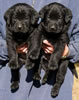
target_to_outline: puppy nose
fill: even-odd
[[[22,25],[18,25],[18,29],[21,30],[22,29]]]
[[[56,30],[56,29],[55,25],[52,25],[51,28],[52,30]]]

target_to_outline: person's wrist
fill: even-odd
[[[62,57],[62,59],[63,59],[67,58],[69,55],[69,48],[66,44]]]

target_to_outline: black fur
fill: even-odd
[[[37,40],[37,44],[35,44],[34,49],[33,51],[33,48],[29,54],[29,58],[33,60],[38,59],[39,55],[40,52],[36,52],[39,51],[40,51],[42,43],[43,40],[46,39],[54,46],[54,52],[51,54],[48,66],[50,68],[48,69],[54,70],[58,68],[58,63],[61,58],[62,54],[64,50],[65,45],[69,43],[69,40],[67,32],[69,27],[71,23],[72,14],[70,10],[62,5],[57,3],[54,3],[50,4],[46,6],[43,8],[42,9],[39,13],[40,17],[41,15],[42,21],[38,27],[38,29],[37,29],[33,32],[38,33],[34,35],[35,39],[37,39],[36,42]],[[66,18],[68,19],[70,20],[66,20]]]
[[[8,51],[9,59],[9,67],[11,68],[11,72],[15,74],[12,75],[13,81],[16,81],[14,80],[19,76],[15,76],[18,75],[19,75],[19,71],[17,71],[17,74],[16,74],[16,70],[20,68],[23,64],[23,60],[21,58],[21,54],[19,55],[16,49],[17,49],[18,46],[23,44],[25,43],[29,45],[30,45],[30,41],[31,35],[36,26],[38,19],[38,14],[30,5],[23,3],[20,3],[16,4],[11,7],[5,12],[4,17],[4,18],[6,22],[6,39]],[[17,89],[15,88],[19,86],[14,82],[11,83],[14,84],[10,87]],[[15,80],[17,81],[19,81],[19,78],[18,79],[18,80]],[[18,86],[13,86],[16,85]],[[26,60],[26,57],[25,58]]]
[[[40,78],[40,72],[42,67],[45,71],[45,74],[42,81],[43,84],[46,83],[48,76],[48,75],[50,72],[50,71],[54,72],[53,71],[57,70],[56,79],[56,81],[51,91],[51,95],[52,97],[56,97],[58,94],[61,86],[64,81],[65,76],[67,69],[69,61],[68,59],[60,59],[62,58],[62,54],[63,54],[66,43],[68,45],[69,42],[68,33],[67,34],[70,25],[71,23],[72,16],[72,12],[70,11],[71,10],[62,5],[58,3],[52,3],[50,4],[49,4],[44,7],[40,10],[39,14],[42,19],[42,20],[37,29],[34,30],[33,34],[35,34],[34,37],[32,46],[34,45],[30,51],[28,56],[28,60],[27,65],[28,67],[32,66],[33,68],[34,63],[31,64],[30,61],[33,60],[35,61],[36,60],[39,58],[40,51],[42,47],[42,41],[46,39],[47,40],[53,45],[54,49],[53,53],[51,55],[47,55],[49,58],[48,62],[46,58],[46,57],[43,51],[43,54],[42,52],[41,63],[38,69],[38,70],[35,74],[34,79],[39,80],[40,80],[41,76]]]

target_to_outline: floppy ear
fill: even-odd
[[[49,8],[49,6],[47,5],[43,7],[39,12],[40,19],[41,17],[43,21],[44,17],[46,14]]]
[[[31,13],[31,24],[33,24],[33,25],[37,23],[39,19],[39,15],[36,11],[32,10]]]
[[[9,9],[5,12],[4,17],[4,18],[7,24],[9,25],[10,23],[10,19],[13,14],[13,9]]]
[[[72,13],[70,9],[67,8],[66,7],[64,11],[65,15],[65,22],[68,23],[71,21],[72,17]]]

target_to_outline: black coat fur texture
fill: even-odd
[[[48,61],[45,55],[46,55],[46,54],[43,52],[41,57],[41,61],[37,72],[35,74],[34,79],[36,80],[40,80],[41,76],[40,78],[40,72],[42,67],[45,71],[45,74],[42,81],[42,84],[45,84],[47,80],[48,76],[51,70],[53,74],[53,71],[57,71],[56,76],[56,81],[51,91],[51,95],[52,97],[56,97],[58,94],[61,86],[64,81],[65,75],[68,67],[69,61],[69,59],[68,58],[64,59],[62,59],[62,55],[64,51],[65,45],[67,44],[68,46],[69,41],[68,34],[68,30],[71,23],[72,15],[72,14],[71,10],[67,8],[63,5],[58,3],[52,3],[50,4],[49,4],[44,7],[40,10],[39,14],[42,19],[37,29],[34,30],[33,34],[35,34],[34,37],[32,37],[34,41],[32,43],[32,47],[29,48],[32,48],[29,52],[27,65],[29,69],[30,67],[30,66],[34,67],[34,63],[30,63],[31,59],[32,60],[34,61],[38,59],[41,51],[42,45],[43,40],[47,40],[53,45],[54,49],[53,53],[50,55],[47,55],[48,56],[49,56],[49,60]],[[34,44],[34,48],[33,46]]]
[[[9,66],[11,69],[12,79],[11,77],[12,83],[11,87],[14,91],[14,89],[16,90],[19,86],[18,87],[19,79],[19,71],[20,67],[24,64],[23,60],[21,59],[22,55],[18,53],[16,49],[17,49],[18,46],[26,43],[26,44],[30,45],[30,39],[33,31],[37,25],[37,23],[39,16],[38,18],[38,13],[36,12],[34,8],[33,9],[30,5],[23,3],[19,3],[17,4],[16,4],[11,7],[5,12],[4,17],[4,18],[6,22],[6,39],[8,51],[9,61]],[[25,64],[26,62],[26,54],[25,56]]]

